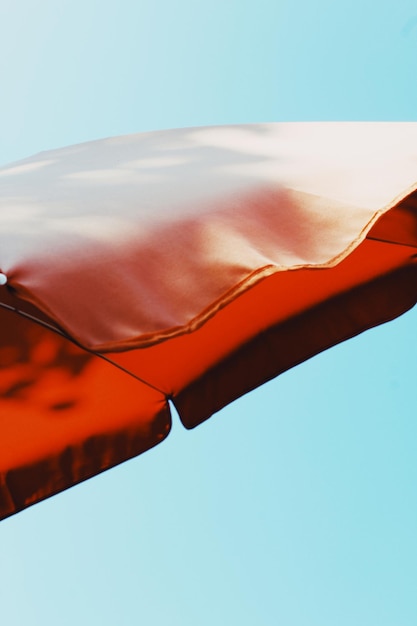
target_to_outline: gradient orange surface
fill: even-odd
[[[145,347],[195,330],[240,294],[273,273],[302,268],[334,267],[356,248],[379,217],[416,189],[417,123],[286,123],[179,129],[115,137],[44,152],[0,168],[0,266],[15,294],[44,312],[71,337],[92,350],[110,352]]]

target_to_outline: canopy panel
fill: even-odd
[[[417,123],[288,123],[175,130],[107,139],[43,153],[0,170],[0,268],[19,297],[35,305],[81,344],[98,351],[122,350],[156,343],[197,328],[217,311],[268,274],[297,268],[331,267],[358,246],[377,218],[415,188],[417,167]]]
[[[0,519],[101,472],[149,449],[164,439],[170,430],[171,420],[168,404],[164,395],[99,357],[85,351],[67,339],[14,312],[0,307]],[[13,306],[20,304],[9,295],[6,304]]]

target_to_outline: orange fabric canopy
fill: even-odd
[[[417,301],[416,259],[417,231],[417,123],[290,123],[177,130],[115,138],[44,153],[0,170],[0,268],[3,278],[0,288],[0,515],[6,516],[154,446],[165,437],[171,427],[167,399],[173,400],[185,425],[192,428],[238,396],[326,348],[406,311]]]

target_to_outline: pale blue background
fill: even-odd
[[[195,430],[187,433],[177,421],[167,441],[144,455],[7,520],[0,524],[0,620],[6,626],[131,626],[417,626],[417,410],[416,387],[417,315],[416,311],[320,355],[243,398]],[[371,0],[335,1],[200,0],[118,0],[0,0],[0,164],[41,150],[111,135],[182,126],[289,120],[417,120],[417,7],[414,0],[380,3]]]

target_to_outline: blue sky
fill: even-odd
[[[416,310],[324,353],[237,401],[194,431],[185,431],[176,419],[168,440],[146,454],[3,522],[0,526],[0,599],[3,623],[9,626],[90,625],[215,626],[414,626],[417,622],[417,487],[415,370],[417,349]],[[406,0],[379,5],[369,0],[348,2],[197,1],[63,0],[0,0],[0,163],[7,163],[45,149],[118,134],[184,126],[294,120],[417,120],[416,60],[417,56],[417,7]]]

